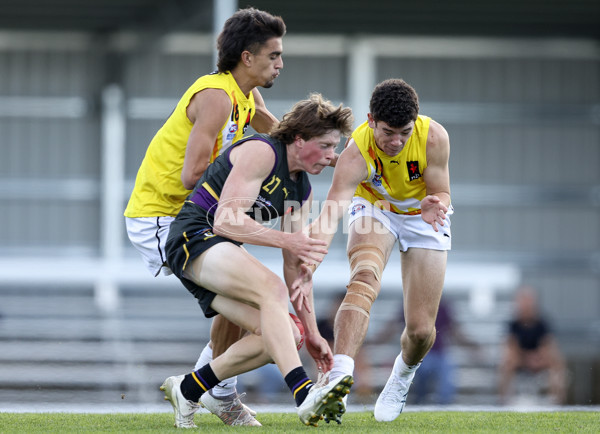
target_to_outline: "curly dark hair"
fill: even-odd
[[[276,37],[283,37],[286,32],[286,26],[282,18],[254,8],[250,7],[248,8],[239,10],[235,13],[226,21],[222,30],[217,39],[217,44],[218,56],[217,67],[219,72],[225,72],[230,71],[239,63],[242,52],[247,50],[254,54],[258,52],[261,46],[270,39]]]
[[[339,130],[342,136],[348,137],[352,132],[354,119],[352,111],[349,107],[345,107],[341,104],[336,107],[329,101],[324,99],[320,93],[312,93],[309,98],[296,103],[290,111],[284,115],[280,123],[274,127],[270,134],[274,138],[285,144],[293,143],[297,135],[306,140],[323,135],[333,130]]]
[[[416,121],[419,111],[419,105],[418,96],[413,87],[401,79],[387,79],[376,86],[372,94],[370,102],[370,112],[375,121],[383,121],[393,128],[399,128],[405,126],[411,121]]]

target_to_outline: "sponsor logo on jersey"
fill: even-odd
[[[418,161],[407,161],[407,167],[409,176],[409,180],[412,181],[420,178],[421,176],[419,169]]]
[[[250,124],[251,118],[251,110],[252,112],[251,108],[250,111],[248,113],[246,121],[243,127],[243,134],[245,134],[247,129]]]
[[[258,195],[256,202],[262,205],[264,205],[268,207],[270,207],[272,206],[272,202],[260,195]]]

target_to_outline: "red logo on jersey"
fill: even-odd
[[[419,168],[418,161],[407,161],[407,167],[409,175],[409,180],[412,181],[417,179],[421,177],[421,172],[420,174]]]
[[[247,118],[243,127],[243,133],[246,133],[246,131],[249,125],[250,125],[251,117],[251,108],[250,111],[248,113]]]

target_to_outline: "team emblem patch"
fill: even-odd
[[[350,214],[354,216],[356,213],[364,209],[365,209],[365,205],[361,204],[357,204],[353,205],[350,211]]]
[[[373,175],[371,182],[373,185],[378,187],[382,185],[382,175],[377,173]]]
[[[230,124],[228,128],[226,137],[225,141],[230,141],[234,139],[236,134],[238,130],[238,125],[236,124]]]
[[[419,168],[418,161],[407,161],[407,167],[409,176],[409,180],[412,181],[417,179],[421,177],[421,172],[420,174]]]
[[[199,230],[192,234],[192,236],[202,236],[204,237],[203,240],[206,240],[210,238],[215,237],[215,235],[211,230],[210,228],[206,228],[206,229]]]

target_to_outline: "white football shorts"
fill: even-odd
[[[170,216],[158,216],[156,217],[147,217],[133,218],[125,217],[128,237],[135,248],[139,251],[146,266],[154,276],[158,276],[162,270],[162,274],[167,275],[173,274],[165,262],[165,246],[168,236],[170,224],[175,218]]]
[[[451,241],[450,220],[449,216],[453,213],[453,208],[451,204],[446,215],[446,219],[443,226],[438,225],[438,232],[434,231],[433,227],[422,219],[421,215],[407,215],[397,214],[389,211],[381,210],[375,207],[368,201],[359,197],[354,197],[348,208],[348,227],[353,224],[362,224],[356,221],[361,217],[371,217],[377,220],[390,232],[395,236],[399,243],[399,248],[401,252],[405,252],[410,247],[437,250],[451,250]],[[356,226],[354,230],[360,231],[364,230],[369,232],[370,228],[360,227]]]

